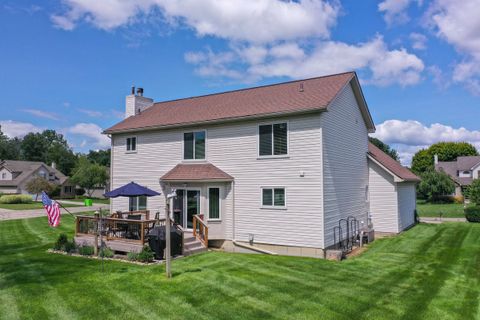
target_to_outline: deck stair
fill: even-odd
[[[207,249],[204,244],[191,233],[185,232],[184,237],[184,256],[187,256],[207,251]]]

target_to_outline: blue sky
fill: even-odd
[[[0,126],[9,136],[21,136],[30,131],[53,128],[63,133],[76,151],[108,147],[108,139],[100,134],[101,130],[119,121],[124,111],[124,100],[132,84],[145,88],[145,95],[159,101],[353,70],[358,71],[364,92],[378,130],[376,136],[393,145],[400,151],[403,163],[408,164],[413,153],[420,148],[438,141],[469,141],[480,147],[479,117],[480,99],[480,10],[478,0],[432,0],[338,1],[304,0],[292,2],[275,0],[234,0],[226,1],[204,0],[112,0],[108,2],[85,0],[52,0],[44,1],[4,0],[0,6],[0,29],[2,33],[0,52],[0,84],[2,95],[0,102]]]

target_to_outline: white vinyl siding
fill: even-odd
[[[366,225],[367,213],[367,204],[365,200],[365,190],[368,183],[368,171],[367,162],[368,140],[367,129],[351,86],[347,85],[331,104],[326,112],[322,114],[321,121],[323,136],[323,165],[324,175],[323,179],[324,189],[324,215],[325,219],[324,230],[325,238],[324,247],[328,247],[334,244],[333,228],[338,225],[338,221],[349,216],[357,217],[361,226]]]
[[[374,230],[378,232],[382,232],[395,233],[399,232],[399,225],[397,187],[395,182],[393,176],[371,160],[369,160],[369,176],[370,208],[371,217]]]
[[[225,182],[222,192],[221,222],[209,222],[209,238],[248,241],[248,233],[254,234],[256,243],[264,243],[321,248],[323,219],[322,210],[322,184],[321,169],[322,153],[320,119],[321,113],[312,114],[271,120],[270,123],[288,123],[289,143],[289,158],[266,158],[258,159],[258,126],[263,122],[249,121],[209,126],[205,128],[192,127],[187,129],[163,130],[138,133],[137,137],[142,143],[137,146],[138,154],[125,153],[125,135],[114,135],[112,153],[113,162],[111,188],[114,189],[132,181],[162,193],[162,196],[151,197],[148,201],[148,209],[163,214],[165,197],[159,182],[161,176],[183,161],[183,140],[185,132],[194,132],[207,129],[206,150],[208,150],[208,161],[235,178],[234,184]],[[264,186],[285,186],[288,191],[288,209],[280,220],[278,210],[260,208],[259,203],[259,190]],[[112,210],[126,210],[128,206],[128,199],[119,197],[112,200]],[[202,189],[202,200],[201,208],[207,208],[207,184],[200,184]],[[296,220],[294,224],[284,224],[285,215]],[[233,204],[235,200],[235,234],[233,234]],[[209,212],[203,211],[206,217]],[[235,187],[235,197],[232,196]],[[303,170],[304,176],[300,174]]]

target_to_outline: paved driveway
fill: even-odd
[[[46,216],[46,212],[45,209],[18,210],[14,210],[2,209],[0,207],[0,220],[6,220],[19,219],[32,218],[37,217]],[[108,205],[100,204],[101,205],[96,205],[89,207],[73,207],[67,208],[70,212],[75,213],[97,210],[101,208],[108,209]],[[61,214],[68,214],[65,209],[61,208]]]

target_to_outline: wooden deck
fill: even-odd
[[[144,244],[139,243],[141,242],[136,241],[120,240],[122,239],[109,240],[104,237],[103,239],[105,246],[115,251],[124,252],[140,252],[142,249]],[[81,246],[82,245],[95,246],[95,237],[90,235],[78,235],[74,238],[77,245]]]

